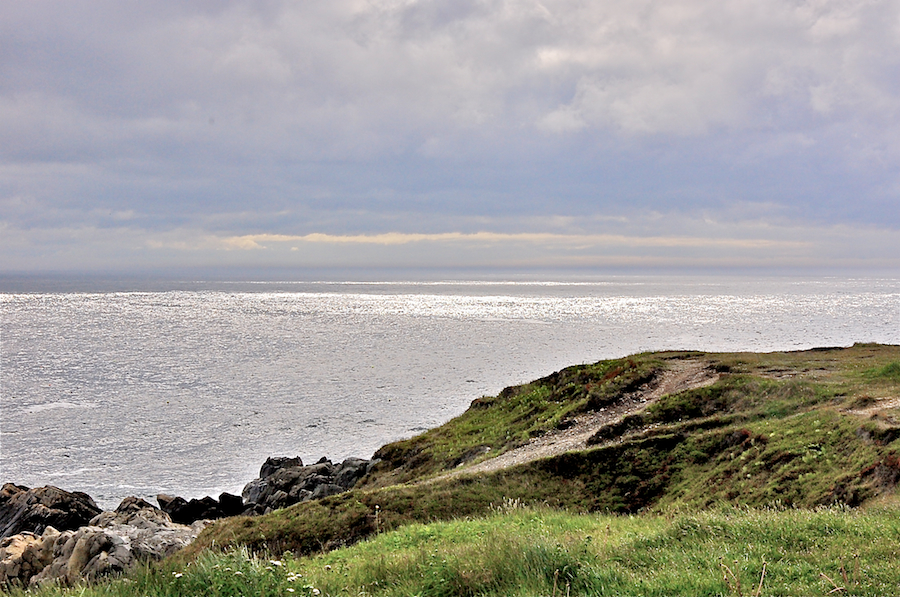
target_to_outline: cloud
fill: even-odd
[[[373,0],[118,2],[112,0],[0,2],[0,223],[17,233],[0,241],[41,251],[34,238],[87,242],[78,231],[104,231],[105,238],[128,243],[123,221],[145,247],[192,247],[202,238],[210,260],[226,245],[233,259],[252,259],[243,249],[282,244],[348,258],[363,247],[513,245],[575,247],[712,247],[731,250],[806,250],[782,244],[790,238],[748,235],[748,222],[765,220],[780,230],[899,229],[900,217],[900,6],[892,0],[674,0],[662,3],[639,0]],[[743,224],[710,235],[697,228],[703,219]],[[657,230],[647,215],[656,213],[691,229]],[[627,221],[627,234],[592,223],[600,217]],[[556,216],[577,222],[559,227]]]
[[[266,243],[309,243],[379,245],[387,246],[417,243],[514,243],[569,246],[598,246],[611,245],[647,247],[719,247],[760,248],[797,247],[810,245],[806,242],[759,239],[678,237],[645,237],[605,234],[595,235],[540,233],[508,233],[480,232],[470,233],[449,232],[433,234],[411,233],[388,233],[368,235],[337,235],[318,233],[303,235],[289,235],[261,234],[222,238],[218,240],[224,249],[264,249]]]
[[[432,267],[520,269],[632,267],[789,267],[900,268],[895,248],[900,242],[899,232],[882,228],[842,226],[806,227],[773,224],[764,220],[719,221],[676,214],[647,213],[642,223],[597,217],[590,222],[564,222],[561,232],[390,233],[341,235],[323,233],[293,234],[214,235],[203,229],[177,228],[165,231],[145,230],[128,220],[115,227],[63,227],[23,230],[4,225],[0,229],[5,241],[0,248],[0,271],[37,271],[77,267],[81,269],[148,269],[174,267],[296,267]],[[608,227],[619,232],[573,232],[586,223],[597,229]],[[506,223],[515,227],[528,226],[527,222]]]
[[[107,2],[75,3],[67,8],[39,0],[15,11],[6,29],[17,51],[4,70],[29,83],[13,90],[50,96],[76,118],[105,116],[137,134],[194,133],[192,126],[209,124],[261,134],[244,140],[289,145],[346,155],[423,142],[423,135],[476,128],[498,131],[542,127],[561,132],[593,126],[637,134],[698,134],[720,126],[735,128],[781,125],[796,127],[796,113],[778,113],[773,103],[812,117],[879,119],[898,110],[897,86],[889,81],[900,63],[897,4],[889,0],[808,2],[681,0],[659,3],[612,0],[601,5],[570,0],[514,0],[383,2],[335,1],[228,3],[213,11],[204,3],[188,3],[177,12],[164,3],[150,2],[135,16]],[[25,26],[45,34],[24,36]],[[68,52],[47,55],[52,45]]]

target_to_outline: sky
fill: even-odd
[[[820,268],[900,270],[900,2],[894,0],[301,0],[293,1],[0,0],[0,272],[78,272],[189,268],[377,267],[535,269]]]

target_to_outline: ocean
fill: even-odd
[[[140,285],[138,289],[73,286],[0,289],[0,480],[34,487],[48,484],[88,493],[104,508],[113,508],[127,495],[153,500],[158,492],[191,498],[241,490],[269,455],[301,456],[306,461],[370,456],[381,445],[434,427],[464,411],[473,399],[550,373],[565,366],[651,350],[758,351],[793,350],[867,342],[900,344],[900,279],[889,277],[614,276],[589,281],[309,282],[186,281]]]

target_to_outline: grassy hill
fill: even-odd
[[[409,524],[485,515],[507,500],[580,512],[625,513],[691,511],[721,504],[777,508],[841,504],[855,507],[893,492],[900,474],[900,347],[858,344],[852,347],[785,353],[650,353],[569,368],[539,380],[476,400],[462,416],[416,437],[382,447],[376,454],[383,462],[351,492],[257,518],[238,518],[219,523],[202,535],[188,553],[231,545],[308,554],[352,543],[364,537]],[[597,430],[590,448],[483,474],[464,475],[464,465],[494,457],[563,426],[579,413],[607,407],[654,381],[677,361],[691,360],[718,374],[715,384],[664,395],[642,410]]]
[[[754,594],[761,577],[768,592],[788,594],[826,593],[837,588],[868,594],[900,593],[900,572],[877,562],[897,559],[900,534],[894,490],[900,478],[900,347],[860,344],[851,347],[770,354],[677,352],[649,353],[568,368],[541,379],[475,400],[465,414],[421,435],[379,449],[380,464],[350,492],[253,518],[240,517],[217,522],[161,570],[144,570],[115,594],[192,594],[183,578],[221,585],[225,567],[264,584],[256,587],[224,585],[221,594],[304,593],[476,595],[536,594]],[[556,437],[580,421],[605,412],[623,412],[596,428],[583,448],[486,472],[467,472],[505,454],[526,454],[537,439]],[[674,373],[688,368],[704,373],[706,382],[663,393]],[[305,584],[287,580],[287,570],[315,580]],[[334,551],[373,536],[373,541]],[[265,562],[289,554],[276,565]]]

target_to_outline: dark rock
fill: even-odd
[[[261,515],[265,513],[265,507],[263,504],[255,503],[251,503],[246,506],[244,511],[242,514],[245,516],[256,516]]]
[[[173,522],[180,524],[189,525],[200,520],[211,520],[244,514],[247,508],[243,499],[239,496],[227,493],[221,493],[218,500],[208,496],[201,499],[192,499],[188,501],[180,497],[175,497],[160,493],[157,497],[160,508],[170,516]],[[254,496],[263,495],[262,491],[253,493]],[[266,485],[261,489],[267,489]]]
[[[249,482],[242,490],[242,495],[244,502],[250,504],[263,503],[269,491],[269,484],[263,477]]]
[[[273,457],[268,459],[261,469],[261,477],[248,483],[242,491],[244,502],[243,514],[253,514],[286,507],[299,502],[324,497],[349,490],[370,471],[373,462],[358,458],[348,458],[344,462],[336,464],[324,457],[318,460],[315,464],[303,466],[300,458]]]
[[[299,483],[304,482],[309,477],[313,475],[312,467],[299,467],[288,469],[280,469],[276,471],[266,479],[268,485],[275,490],[288,488]]]
[[[240,515],[244,509],[243,497],[223,492],[219,497],[219,507],[225,517]]]
[[[279,469],[286,468],[295,468],[304,466],[300,457],[269,457],[262,466],[259,474],[259,478],[264,479],[270,476]]]
[[[145,510],[158,510],[158,509],[142,499],[134,496],[130,496],[125,498],[115,510],[116,513],[127,516],[132,515]]]
[[[331,476],[328,476],[315,474],[307,477],[303,484],[303,488],[309,491],[314,491],[318,486],[322,485],[331,484]]]
[[[176,513],[180,513],[186,509],[188,504],[187,500],[181,497],[164,494],[158,494],[156,499],[159,504],[161,509],[171,517],[173,521],[176,520]]]
[[[290,497],[288,493],[282,490],[277,490],[266,502],[267,507],[274,509],[283,508],[291,504]]]
[[[352,488],[360,478],[366,474],[368,468],[367,463],[360,466],[344,466],[334,477],[334,483],[348,490]]]
[[[325,476],[325,477],[333,475],[335,468],[333,464],[329,461],[322,462],[320,461],[314,465],[303,468],[310,473],[316,475]]]
[[[91,497],[81,492],[68,492],[52,486],[31,489],[8,483],[0,489],[0,538],[14,535],[24,532],[30,532],[40,536],[47,527],[51,526],[59,530],[76,529],[85,525],[101,511]]]
[[[303,488],[299,486],[295,486],[290,489],[289,495],[293,503],[305,501],[311,498],[312,492]]]
[[[207,497],[199,500],[195,499],[188,501],[181,497],[175,497],[159,494],[156,499],[163,511],[171,517],[173,522],[180,524],[192,524],[200,520],[212,520],[225,517],[215,498]]]
[[[171,517],[172,521],[179,524],[188,525],[200,520],[212,520],[221,518],[231,515],[225,513],[216,499],[208,496],[201,499],[192,499],[188,501],[180,497],[174,497],[163,494],[158,494],[157,499],[161,508],[165,512]],[[243,503],[238,511],[232,504],[231,509],[237,513],[243,510]]]
[[[312,493],[309,499],[318,499],[341,493],[347,490],[338,485],[329,483],[324,483],[319,485],[318,485]]]

